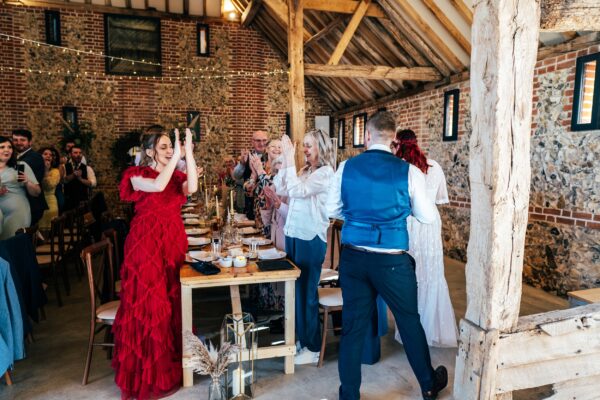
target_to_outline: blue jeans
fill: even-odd
[[[302,271],[300,276],[295,283],[295,306],[296,340],[300,341],[301,347],[306,347],[311,351],[316,352],[320,351],[321,343],[321,333],[319,317],[318,286],[320,279],[321,269],[324,259],[326,251],[326,243],[317,236],[309,241],[285,236],[286,252],[288,256],[298,267]]]
[[[398,255],[363,252],[343,247],[340,260],[340,283],[342,288],[343,304],[342,318],[343,324],[338,367],[341,382],[340,399],[349,400],[360,399],[361,371],[361,356],[367,328],[372,320],[372,315],[376,308],[376,298],[379,293],[391,310],[398,326],[408,360],[418,380],[422,390],[430,390],[433,383],[433,373],[428,346],[417,309],[417,284],[414,269],[414,259],[406,253]]]

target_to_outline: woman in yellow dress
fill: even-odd
[[[51,220],[59,214],[58,204],[55,192],[57,186],[61,180],[61,173],[59,167],[59,161],[58,152],[54,149],[50,147],[46,147],[39,151],[45,162],[45,175],[42,182],[42,187],[45,198],[48,205],[48,209],[44,211],[43,217],[39,222],[39,229],[45,231],[50,231]]]

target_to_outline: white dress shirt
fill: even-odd
[[[427,193],[425,176],[415,165],[410,165],[408,173],[408,188],[411,204],[412,215],[422,223],[427,224],[433,223],[436,220],[437,210],[434,203],[428,198]],[[334,176],[327,202],[327,211],[329,217],[343,220],[342,211],[343,204],[341,197],[341,189],[343,173],[346,161],[340,164]],[[380,150],[392,153],[388,145],[374,144],[367,150]],[[380,252],[395,252],[408,249],[385,249],[360,246],[365,249]]]
[[[277,195],[289,197],[289,201],[287,218],[284,228],[285,236],[310,241],[317,235],[322,241],[327,242],[327,231],[329,224],[329,220],[327,212],[327,204],[328,194],[334,174],[333,168],[329,166],[324,166],[311,173],[305,172],[298,176],[294,166],[280,170],[274,179]]]

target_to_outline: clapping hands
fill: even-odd
[[[261,159],[259,156],[252,154],[249,155],[249,160],[250,166],[253,172],[258,176],[265,174],[265,173]]]
[[[288,135],[282,135],[281,141],[282,147],[283,163],[282,168],[285,168],[293,166],[295,167],[295,153],[296,149],[295,144],[292,143]]]

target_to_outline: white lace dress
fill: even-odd
[[[416,260],[416,274],[418,285],[418,309],[420,317],[429,345],[436,347],[457,347],[457,330],[455,317],[444,272],[443,248],[441,234],[441,220],[438,212],[436,220],[433,224],[422,224],[410,216],[407,221],[409,236],[409,252]],[[428,159],[429,168],[426,179],[428,198],[437,204],[449,203],[445,177],[442,169],[436,161]],[[401,343],[400,335],[396,328],[395,338]]]

